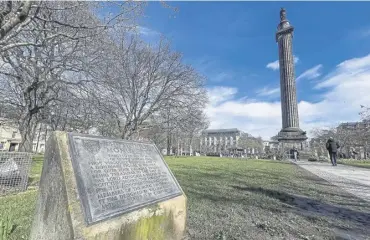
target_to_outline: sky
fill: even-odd
[[[210,121],[210,128],[236,128],[256,136],[260,136],[267,140],[281,131],[281,115],[278,60],[278,47],[275,41],[275,34],[279,19],[280,8],[284,7],[287,12],[287,18],[295,28],[293,40],[293,53],[295,57],[295,70],[300,126],[311,138],[313,129],[336,126],[341,122],[360,121],[361,105],[370,106],[370,21],[370,2],[169,2],[170,6],[177,7],[179,11],[175,13],[156,2],[149,2],[145,15],[140,21],[139,28],[143,38],[149,41],[156,41],[162,35],[171,41],[173,49],[183,54],[184,62],[191,65],[207,79],[206,85],[210,101],[205,109]]]

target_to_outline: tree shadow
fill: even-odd
[[[344,226],[335,221],[328,221],[333,229],[335,234],[334,239],[367,239],[370,233],[368,226],[370,226],[370,212],[362,212],[343,207],[325,203],[317,200],[301,196],[290,194],[284,192],[256,187],[248,187],[232,186],[233,188],[238,190],[262,194],[280,201],[287,209],[305,217],[311,222],[316,222],[316,217],[328,217],[332,219],[341,219],[352,224]]]
[[[294,207],[300,210],[299,213],[304,214],[312,215],[313,214],[327,217],[338,218],[351,221],[366,226],[370,226],[370,213],[366,212],[362,212],[342,207],[343,206],[336,206],[302,196],[294,195],[279,191],[261,188],[262,187],[249,187],[231,186],[235,189],[244,191],[261,193],[272,198],[274,198],[286,204]]]

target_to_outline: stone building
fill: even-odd
[[[0,151],[18,151],[19,145],[21,142],[21,135],[17,127],[8,120],[3,118],[1,119],[0,120]],[[33,141],[33,152],[36,153],[43,153],[45,152],[45,148],[46,140],[48,132],[45,127],[44,125],[40,124],[36,129],[35,137]]]
[[[339,124],[336,130],[339,140],[341,140],[345,146],[342,147],[341,152],[348,158],[352,157],[353,158],[359,158],[363,159],[365,158],[369,158],[370,148],[370,121],[365,120],[358,122],[348,122]]]
[[[202,131],[200,144],[202,153],[222,153],[238,147],[238,141],[242,133],[242,131],[241,131],[236,128],[231,128],[233,129],[210,129]]]
[[[324,156],[328,155],[326,148],[326,142],[329,137],[333,137],[338,141],[341,146],[338,153],[342,158],[369,158],[370,148],[370,121],[361,121],[359,122],[347,122],[339,124],[336,128],[332,130],[328,130],[320,135],[314,138],[310,138],[310,145],[312,153],[316,156]]]
[[[18,151],[18,148],[21,141],[21,136],[17,128],[6,119],[2,118],[0,120],[0,151]]]
[[[266,153],[270,152],[274,152],[278,150],[279,150],[280,145],[278,141],[272,140],[270,141],[265,141],[263,142],[264,148],[264,152]]]
[[[349,122],[338,124],[340,125],[336,128],[340,130],[345,130],[368,131],[368,130],[370,127],[370,121],[363,121],[359,122]]]

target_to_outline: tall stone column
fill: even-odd
[[[279,141],[294,143],[296,145],[306,140],[306,133],[299,128],[299,120],[297,98],[295,78],[295,67],[292,44],[294,27],[290,25],[290,23],[286,17],[286,11],[282,8],[280,12],[280,22],[278,25],[276,35],[276,41],[278,44],[279,57],[280,79],[281,99],[282,121],[282,129],[279,133],[278,138]]]

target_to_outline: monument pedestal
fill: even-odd
[[[307,140],[306,132],[302,130],[299,128],[288,127],[281,130],[278,134],[278,141],[282,143],[288,147],[292,147],[290,148],[296,147],[297,149],[304,150],[304,145],[303,147],[302,143]]]
[[[302,156],[306,156],[305,151],[306,151],[305,146],[303,143],[307,140],[306,132],[303,131],[299,128],[285,128],[280,131],[278,135],[278,140],[280,144],[280,148],[283,155],[289,153],[289,151],[295,148],[299,151],[300,159]]]
[[[161,239],[178,240],[182,239],[185,231],[186,213],[186,198],[180,187],[161,156],[155,145],[100,138],[86,135],[68,134],[64,132],[53,132],[48,141],[40,183],[39,197],[30,237],[31,240],[134,240]]]

